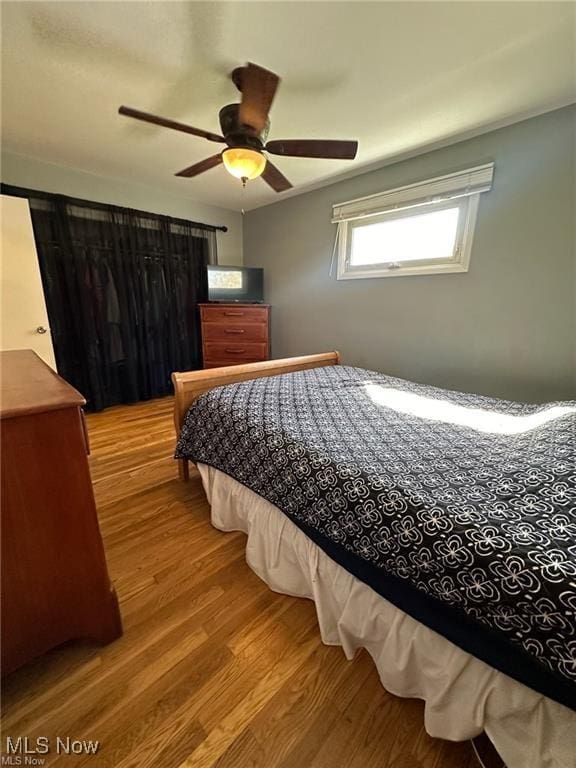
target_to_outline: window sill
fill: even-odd
[[[468,266],[460,263],[452,264],[441,264],[425,266],[421,265],[410,267],[402,267],[391,269],[378,269],[370,270],[366,269],[352,270],[346,270],[337,274],[337,280],[380,278],[385,278],[422,275],[444,274],[463,273],[468,272]]]

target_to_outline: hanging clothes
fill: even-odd
[[[207,264],[217,262],[215,228],[178,219],[53,195],[23,191],[29,198],[33,225],[58,369],[59,373],[86,397],[88,409],[97,410],[120,403],[128,403],[166,395],[172,392],[170,376],[173,371],[199,369],[202,364],[197,303],[207,300]]]

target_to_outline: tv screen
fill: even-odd
[[[208,300],[215,302],[263,303],[263,269],[231,266],[216,266],[208,265]]]

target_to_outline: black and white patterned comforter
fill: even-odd
[[[176,456],[216,467],[259,494],[284,512],[336,561],[399,607],[488,663],[561,703],[576,708],[576,402],[532,406],[446,391],[347,366],[333,366],[249,381],[218,388],[201,397],[189,411],[179,439]]]

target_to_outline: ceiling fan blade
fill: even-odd
[[[209,157],[199,162],[176,173],[175,175],[181,177],[187,177],[187,178],[196,176],[210,169],[219,165],[223,162],[221,154],[217,154]]]
[[[117,112],[122,115],[130,117],[159,126],[173,129],[207,139],[207,140],[219,143],[225,143],[225,139],[219,135],[189,126],[185,124],[134,109],[122,105]]]
[[[322,140],[290,139],[292,140],[274,140],[267,143],[265,147],[267,152],[278,155],[313,158],[336,159],[354,159],[356,155],[358,147],[358,141]]]
[[[249,63],[242,70],[240,79],[242,96],[239,113],[239,123],[248,126],[259,133],[265,128],[268,118],[268,114],[280,81],[277,75],[255,64]]]
[[[263,180],[276,192],[279,193],[292,188],[292,184],[288,180],[268,159],[262,176]]]

